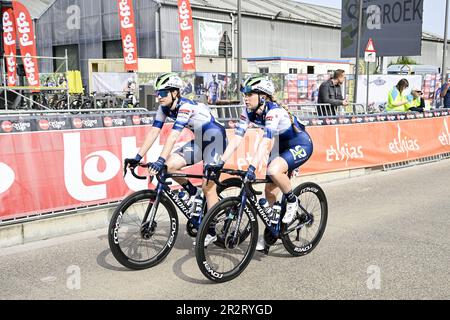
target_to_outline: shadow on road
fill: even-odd
[[[172,269],[175,275],[182,280],[190,283],[199,284],[215,284],[210,281],[204,278],[194,278],[184,273],[182,269],[184,264],[192,259],[195,261],[195,255],[193,242],[195,241],[195,238],[191,238],[185,232],[180,232],[177,239],[175,246],[178,250],[187,250],[186,255],[176,261],[173,266]],[[203,277],[198,269],[199,276]]]
[[[111,253],[111,251],[110,249],[106,249],[98,255],[96,260],[98,265],[104,268],[109,270],[116,271],[129,272],[134,270],[131,270],[122,266],[117,266],[113,265],[106,261],[106,258],[110,255],[111,255],[111,259],[115,259],[114,258]]]

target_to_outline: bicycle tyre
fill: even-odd
[[[127,209],[136,203],[143,200],[147,202],[156,199],[156,192],[152,190],[141,190],[130,195],[123,200],[115,210],[111,218],[108,234],[108,238],[109,246],[113,255],[120,264],[130,269],[136,270],[140,270],[152,267],[160,263],[169,253],[172,250],[176,240],[179,228],[178,227],[178,216],[175,208],[169,199],[165,195],[161,196],[159,206],[164,206],[169,215],[170,223],[169,237],[167,241],[160,251],[156,255],[149,259],[140,261],[130,258],[122,249],[119,242],[118,235],[121,222],[122,216]]]
[[[247,250],[243,258],[238,265],[231,270],[226,272],[220,272],[213,269],[215,265],[211,266],[208,262],[208,258],[205,253],[204,242],[210,228],[210,226],[216,226],[216,219],[225,212],[230,212],[236,207],[240,206],[241,201],[240,197],[231,197],[219,201],[210,211],[201,225],[196,240],[195,251],[197,263],[204,276],[214,282],[221,283],[232,280],[242,273],[251,261],[255,251],[258,239],[258,228],[257,215],[253,208],[247,207],[250,210],[245,210],[244,215],[248,216],[250,226],[250,231],[251,239]],[[215,245],[216,242],[209,245],[221,250],[226,251],[228,249]]]
[[[281,230],[282,234],[281,239],[284,246],[289,253],[293,256],[303,256],[310,253],[316,248],[322,237],[325,231],[326,226],[327,222],[328,212],[328,206],[326,197],[324,192],[320,186],[314,183],[310,182],[305,182],[294,189],[293,193],[298,197],[305,193],[309,192],[315,195],[319,201],[321,214],[320,218],[320,223],[318,229],[318,231],[310,242],[301,246],[297,246],[293,243],[288,235],[283,235],[286,230],[286,226],[287,225],[283,224]],[[309,228],[309,226],[304,226],[301,228]],[[308,211],[308,207],[304,209]]]

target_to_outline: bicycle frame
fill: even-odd
[[[257,214],[261,219],[265,225],[275,238],[278,238],[280,234],[280,223],[273,227],[269,217],[267,215],[263,208],[259,204],[256,200],[256,196],[253,191],[249,188],[250,182],[244,183],[244,187],[241,192],[241,206],[239,210],[239,213],[237,225],[240,226],[242,215],[245,209],[248,200],[249,203],[257,213]],[[281,201],[282,205],[282,210],[280,214],[280,222],[285,211],[285,199],[284,194]],[[267,183],[270,181],[266,180],[258,180],[253,183]]]
[[[149,203],[145,214],[142,222],[142,226],[148,225],[152,224],[159,205],[160,200],[163,193],[171,200],[176,207],[178,207],[185,217],[189,219],[191,214],[190,209],[185,202],[178,197],[169,187],[173,183],[165,181],[170,178],[189,178],[202,179],[206,178],[202,175],[175,173],[171,174],[167,172],[167,167],[164,167],[161,173],[155,176],[158,182],[156,189],[156,198],[154,203]],[[221,184],[217,177],[207,178],[210,179],[218,185],[222,185]],[[146,179],[148,178],[139,176],[132,170],[132,175],[139,179]],[[201,223],[204,216],[200,215],[198,223]],[[204,211],[206,204],[204,201],[202,211]]]
[[[273,226],[269,218],[263,208],[259,204],[256,200],[256,195],[261,194],[261,193],[255,191],[251,188],[251,184],[266,183],[272,182],[267,179],[257,180],[251,183],[247,181],[244,181],[244,187],[242,190],[240,195],[241,199],[241,203],[238,214],[237,228],[235,230],[233,237],[233,241],[236,241],[238,235],[237,235],[242,218],[243,213],[246,208],[247,202],[251,205],[263,222],[274,238],[279,238],[281,231],[281,222],[285,213],[286,207],[286,199],[284,195],[282,196],[281,203],[281,208],[280,217],[277,225]],[[285,230],[282,235],[286,235],[294,231],[299,229],[304,225],[300,223],[293,228]],[[305,208],[299,203],[299,207],[305,214],[309,215]],[[238,172],[240,176],[246,173],[242,171]]]

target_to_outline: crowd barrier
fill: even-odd
[[[122,112],[97,114],[22,116],[12,115],[0,118],[0,221],[61,210],[116,201],[133,191],[147,188],[147,182],[135,180],[130,174],[123,180],[123,158],[134,156],[143,142],[149,126],[153,121],[153,114]],[[314,143],[314,152],[312,157],[300,170],[303,175],[377,166],[450,152],[450,118],[447,109],[426,113],[372,115],[326,118],[312,118],[304,120],[308,123],[307,129]],[[251,160],[262,134],[261,129],[251,129],[232,159],[227,163],[227,167],[245,169]],[[148,153],[145,162],[157,160],[172,125],[167,123],[155,144]],[[180,145],[192,138],[190,132],[185,130],[176,145]],[[227,134],[230,141],[234,138],[233,121],[227,121]],[[201,173],[201,164],[186,169],[189,172]],[[258,175],[264,177],[264,170],[261,166]]]

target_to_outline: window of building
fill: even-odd
[[[67,49],[68,61],[68,70],[80,70],[79,61],[79,56],[78,45],[63,45],[61,46],[54,46],[53,51],[54,57],[64,57]],[[65,72],[66,70],[65,60],[54,60],[54,72]]]
[[[315,72],[315,67],[313,66],[307,66],[307,74],[314,74]]]
[[[296,68],[289,68],[289,74],[298,74],[298,69]]]
[[[108,59],[119,59],[123,58],[123,50],[122,43],[119,39],[115,41],[104,41],[103,44],[103,58]]]
[[[263,68],[259,68],[259,73],[262,74],[268,74],[269,72],[269,68],[267,67],[261,67]]]

